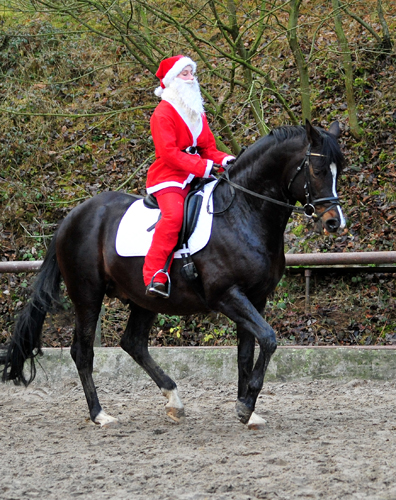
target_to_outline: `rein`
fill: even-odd
[[[232,188],[231,192],[232,194],[231,201],[225,209],[217,212],[209,212],[209,201],[208,199],[207,212],[214,215],[219,215],[224,213],[229,209],[232,204],[236,194],[235,189],[239,190],[257,198],[267,201],[292,210],[293,212],[302,213],[309,218],[315,218],[319,219],[335,205],[339,205],[340,203],[338,197],[328,197],[313,199],[311,189],[311,180],[309,170],[310,156],[325,157],[325,155],[311,152],[311,145],[309,144],[303,160],[296,170],[288,185],[288,190],[300,172],[304,169],[306,183],[304,185],[306,204],[302,207],[296,207],[295,205],[272,198],[268,196],[257,193],[237,184],[230,180],[229,175],[229,171],[225,170],[218,179],[218,183],[214,188],[211,194],[212,197],[215,190],[222,180],[229,184]],[[317,215],[315,206],[322,203],[331,203],[331,205],[319,214]]]

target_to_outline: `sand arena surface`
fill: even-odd
[[[27,389],[9,384],[0,386],[0,435],[2,454],[0,481],[0,498],[4,500],[93,498],[98,499],[225,500],[317,498],[332,499],[396,499],[396,384],[392,382],[353,381],[347,382],[322,381],[278,383],[266,383],[258,401],[256,411],[268,421],[267,429],[260,432],[250,431],[237,420],[234,411],[237,384],[185,379],[178,382],[180,394],[185,405],[187,418],[185,424],[178,425],[167,419],[164,407],[166,400],[152,382],[133,383],[123,380],[106,380],[100,378],[96,380],[102,407],[111,415],[119,418],[120,425],[103,429],[90,423],[81,385],[73,378],[54,385],[34,384]]]

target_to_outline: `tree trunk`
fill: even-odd
[[[345,84],[350,130],[352,134],[356,139],[361,139],[362,131],[358,123],[356,104],[354,96],[353,85],[353,70],[351,53],[348,44],[342,25],[339,0],[332,0],[333,12],[336,32],[340,48],[345,76]]]
[[[304,124],[306,119],[311,120],[310,84],[309,81],[308,66],[299,44],[297,36],[297,31],[299,8],[302,0],[290,0],[290,6],[289,19],[287,36],[290,48],[293,54],[300,78],[300,86],[302,110],[302,118]]]
[[[383,32],[383,36],[381,45],[381,49],[385,52],[387,53],[391,52],[393,46],[393,42],[390,35],[388,26],[385,19],[383,12],[382,5],[382,0],[377,0],[377,11],[380,23],[382,27]]]

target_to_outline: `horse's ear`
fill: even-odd
[[[340,135],[340,128],[339,123],[337,120],[330,125],[329,132],[331,134],[336,138],[338,139]]]
[[[305,125],[307,136],[309,143],[313,146],[317,146],[321,144],[321,137],[319,132],[313,127],[308,119],[306,119],[306,123]]]

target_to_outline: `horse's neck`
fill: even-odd
[[[291,202],[287,198],[286,194],[287,188],[285,180],[287,177],[286,172],[290,171],[290,166],[287,160],[277,162],[277,158],[285,157],[280,150],[278,154],[272,150],[270,155],[267,151],[250,164],[248,156],[235,172],[230,172],[230,178],[234,183],[260,195],[266,196],[272,199],[284,202]],[[272,202],[245,193],[245,205],[241,204],[241,211],[254,211],[256,217],[267,224],[268,223],[283,234],[285,228],[291,211]]]
[[[263,195],[282,201],[287,201],[285,196],[286,188],[284,178],[284,171],[288,169],[287,162],[278,161],[276,153],[269,154],[266,152],[250,163],[247,157],[243,164],[242,162],[234,172],[230,172],[230,177],[233,182],[245,188],[258,194]],[[259,204],[262,202],[257,198]]]

